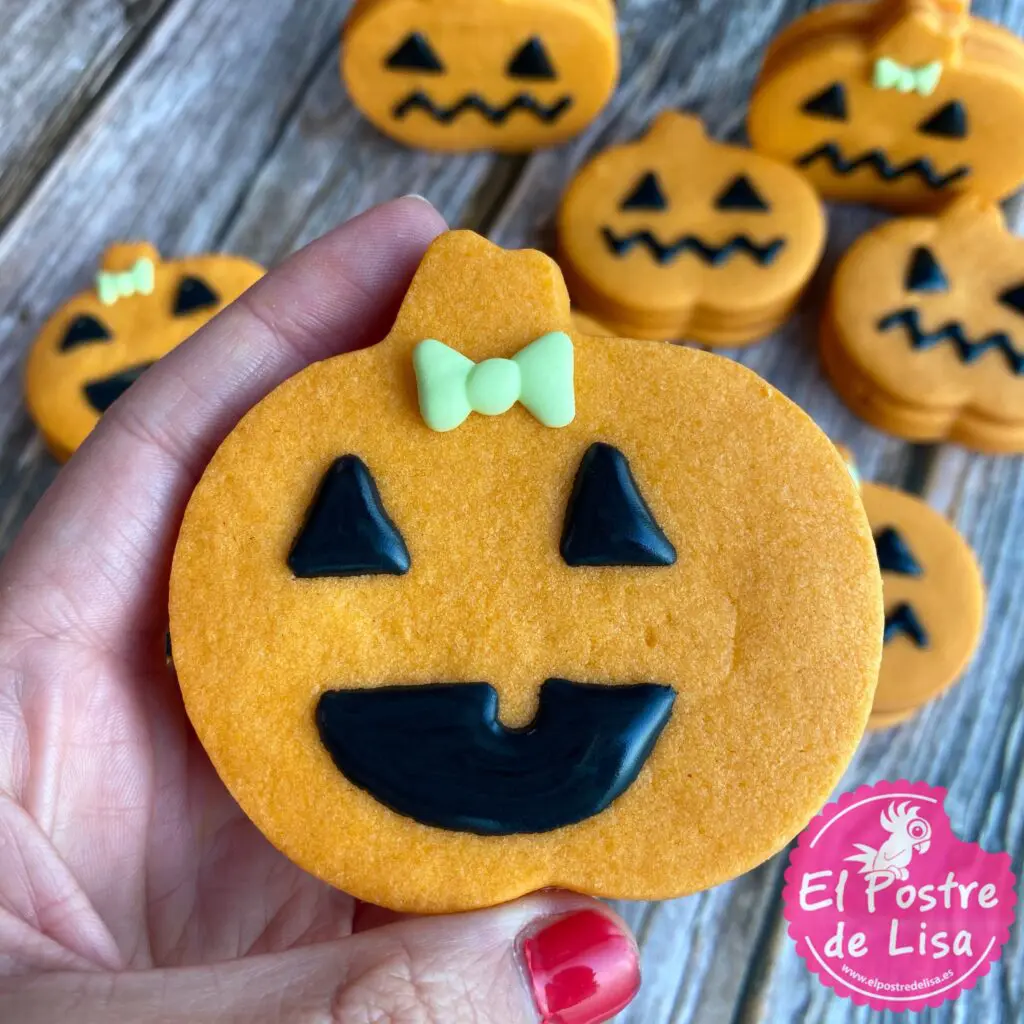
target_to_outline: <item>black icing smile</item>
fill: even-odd
[[[402,120],[415,110],[423,111],[440,124],[450,124],[467,111],[475,111],[493,126],[502,126],[517,111],[529,113],[544,124],[553,124],[573,105],[572,97],[564,96],[549,105],[545,105],[528,93],[520,93],[505,104],[499,106],[490,104],[477,93],[468,94],[454,104],[447,107],[437,104],[422,90],[417,90],[396,105],[392,113],[396,119]]]
[[[877,329],[882,332],[903,328],[913,348],[921,350],[927,350],[944,343],[953,344],[962,362],[970,365],[992,348],[1001,352],[1014,375],[1024,374],[1024,354],[1015,349],[1009,335],[1005,332],[995,332],[973,341],[968,336],[962,323],[958,321],[949,321],[933,331],[927,333],[922,327],[919,309],[908,307],[889,313],[877,322]]]
[[[105,378],[86,384],[83,389],[85,396],[92,407],[100,414],[104,413],[131,385],[135,383],[144,372],[154,364],[150,362],[131,367]]]
[[[380,803],[420,823],[455,831],[491,836],[548,832],[589,818],[603,811],[635,781],[671,715],[676,692],[670,687],[653,684],[605,686],[550,679],[541,687],[538,712],[529,727],[513,731],[499,723],[497,692],[486,683],[441,684],[330,691],[321,695],[315,715],[322,743],[341,773]]]
[[[648,229],[621,236],[605,225],[601,230],[606,246],[615,256],[625,256],[637,246],[645,247],[658,264],[667,265],[686,253],[692,253],[709,265],[715,267],[724,265],[735,255],[741,253],[747,255],[760,266],[767,266],[774,262],[785,245],[785,239],[778,238],[762,245],[755,243],[747,235],[736,235],[720,246],[713,245],[692,234],[684,235],[670,243],[663,243]]]
[[[799,167],[808,167],[819,161],[825,160],[837,175],[848,176],[862,167],[871,167],[879,179],[888,182],[896,182],[909,175],[916,175],[930,188],[936,190],[945,188],[970,175],[970,168],[963,164],[944,174],[940,173],[926,156],[894,165],[884,151],[878,148],[868,150],[853,158],[845,157],[837,142],[830,142],[820,146],[798,158],[797,163]]]

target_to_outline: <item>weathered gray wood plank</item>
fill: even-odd
[[[11,0],[4,7],[4,30],[0,35],[0,169],[0,226],[18,208],[42,171],[50,164],[98,95],[171,0]]]
[[[269,265],[362,210],[387,199],[410,193],[426,195],[453,225],[462,222],[498,159],[489,154],[450,156],[427,153],[413,153],[380,135],[352,106],[340,84],[336,52],[332,49],[316,74],[278,142],[239,201],[237,210],[217,240],[219,247],[245,253]]]
[[[203,250],[216,244],[220,232],[284,130],[312,75],[335,53],[340,12],[334,0],[293,0],[276,4],[205,3],[200,0],[180,0],[169,7],[127,68],[83,121],[79,130],[0,235],[0,437],[28,437],[21,400],[21,360],[39,325],[58,303],[90,282],[104,245],[118,238],[146,238],[158,243],[168,254]],[[12,497],[14,512],[8,509],[3,521],[15,530],[54,470],[48,458],[37,460],[6,452],[2,495]]]

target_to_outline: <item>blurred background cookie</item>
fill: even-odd
[[[712,345],[740,345],[759,340],[788,318],[818,263],[825,243],[825,215],[814,191],[799,172],[743,147],[723,144],[708,138],[698,117],[669,111],[662,113],[642,140],[602,151],[577,174],[563,198],[557,217],[558,252],[575,302],[586,312],[625,336],[660,339],[690,338]]]
[[[93,288],[71,298],[44,325],[30,351],[25,378],[25,397],[30,412],[54,456],[63,461],[74,452],[109,407],[154,362],[182,342],[260,278],[265,270],[246,258],[223,254],[201,255],[163,261],[154,246],[144,243],[113,245],[106,250]]]
[[[482,3],[477,0],[362,0],[351,10],[343,35],[342,74],[353,101],[382,132],[407,145],[443,150],[494,149],[517,152],[556,144],[580,132],[608,102],[619,76],[619,46],[612,0],[505,0]]]
[[[1024,118],[1024,43],[1011,32],[969,14],[970,0],[876,0],[870,3],[831,3],[794,22],[771,44],[748,111],[748,131],[754,147],[803,168],[823,195],[832,199],[867,202],[895,210],[936,209],[963,192],[992,201],[1006,197],[1024,181],[1024,136],[1018,128]]]

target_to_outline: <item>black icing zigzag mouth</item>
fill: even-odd
[[[540,689],[538,710],[533,721],[523,729],[509,729],[498,720],[498,694],[486,683],[450,683],[327,691],[318,700],[316,720],[321,742],[341,774],[381,804],[424,825],[490,836],[543,833],[598,815],[631,786],[651,754],[672,713],[676,691],[660,684],[597,685],[550,678]]]
[[[83,389],[86,399],[96,412],[103,414],[153,364],[149,362],[131,367],[105,378],[86,384]]]
[[[941,190],[970,175],[970,167],[962,165],[945,174],[940,173],[927,157],[920,157],[901,164],[893,164],[884,151],[878,148],[869,150],[853,158],[845,157],[837,143],[829,142],[801,156],[797,161],[799,167],[808,167],[821,160],[827,161],[836,175],[847,176],[866,166],[872,168],[879,179],[888,182],[898,181],[910,175],[916,175],[932,190]]]
[[[1024,353],[1019,352],[1006,332],[994,332],[974,341],[970,339],[960,321],[949,321],[933,331],[927,332],[922,328],[920,311],[913,307],[906,307],[887,315],[878,321],[877,330],[884,332],[903,327],[913,348],[923,351],[947,342],[954,345],[962,362],[971,365],[990,349],[1000,350],[1014,375],[1024,374]]]
[[[724,266],[735,254],[744,253],[760,266],[771,265],[785,246],[785,239],[777,238],[762,245],[754,242],[746,235],[736,235],[720,246],[713,245],[692,234],[687,234],[668,244],[663,243],[648,229],[621,236],[606,226],[601,229],[605,244],[615,256],[625,256],[638,245],[646,248],[659,265],[667,265],[685,253],[692,253],[711,267]]]
[[[552,125],[573,105],[572,97],[564,96],[550,105],[543,104],[534,97],[526,93],[520,93],[507,103],[500,106],[492,105],[475,93],[467,95],[453,105],[446,107],[437,104],[421,89],[413,93],[397,104],[393,111],[393,116],[400,121],[416,110],[422,111],[441,124],[450,124],[467,111],[475,111],[493,126],[500,127],[518,110],[530,114],[543,123]]]

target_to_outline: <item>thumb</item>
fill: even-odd
[[[213,965],[109,975],[59,973],[0,982],[0,1019],[29,1022],[73,1019],[78,1024],[98,1024],[126,1020],[163,1024],[246,1021],[254,1024],[392,1022],[427,1024],[469,1021],[479,1024],[601,1024],[629,1004],[640,984],[637,949],[624,923],[600,903],[568,894],[548,892],[485,911],[447,917],[408,919],[344,939],[272,955],[257,956]]]

